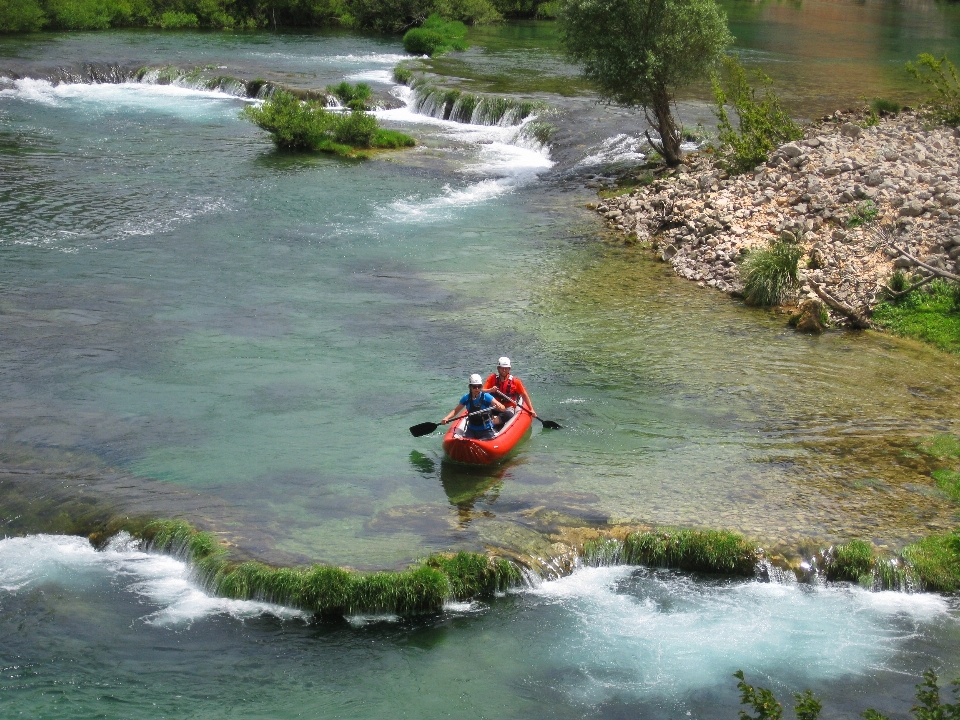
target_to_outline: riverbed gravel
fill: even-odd
[[[729,176],[708,152],[691,153],[677,170],[654,175],[653,183],[599,202],[595,208],[612,228],[646,244],[681,277],[735,296],[743,291],[739,264],[747,252],[779,239],[798,243],[805,251],[800,263],[800,286],[791,302],[818,298],[810,281],[865,317],[882,298],[883,287],[898,267],[910,272],[918,268],[916,260],[951,274],[960,273],[960,129],[927,127],[914,111],[882,118],[871,127],[863,113],[839,111],[806,128],[803,139],[776,148],[768,162],[743,175]],[[849,322],[849,317],[832,313],[834,322]],[[893,248],[905,250],[912,259]]]

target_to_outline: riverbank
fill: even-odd
[[[826,302],[833,323],[860,325],[883,299],[891,277],[897,269],[935,271],[952,280],[960,273],[960,132],[950,128],[926,129],[914,111],[883,118],[871,126],[862,113],[838,112],[808,127],[802,140],[777,148],[769,162],[742,176],[730,177],[708,153],[692,153],[678,170],[655,173],[649,185],[597,203],[596,208],[611,226],[635,241],[646,243],[681,277],[735,296],[743,292],[739,262],[750,252],[777,240],[798,244],[803,249],[799,287],[790,300],[796,305],[806,299]]]

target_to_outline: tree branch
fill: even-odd
[[[920,267],[931,272],[936,276],[957,281],[960,281],[960,276],[931,266],[917,259],[905,250],[890,241],[889,246],[900,254],[913,262]]]
[[[861,313],[835,297],[823,288],[814,280],[807,278],[806,282],[823,301],[833,309],[847,317],[851,322],[851,326],[857,329],[868,329],[872,327],[870,321]]]

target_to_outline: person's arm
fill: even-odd
[[[441,424],[446,424],[455,417],[463,410],[465,406],[459,403],[453,411],[452,411],[442,420]]]
[[[482,388],[482,391],[486,392],[494,389],[496,385],[496,374],[490,374],[487,378]]]
[[[490,393],[485,393],[485,394],[493,408],[499,412],[505,410],[505,405],[498,400]]]

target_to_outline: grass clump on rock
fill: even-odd
[[[375,118],[360,110],[342,114],[329,111],[317,100],[303,101],[284,91],[278,91],[260,106],[249,106],[243,110],[243,115],[271,134],[274,144],[281,149],[322,151],[350,157],[367,157],[366,149],[390,149],[413,146],[416,141],[404,134],[380,128]]]
[[[213,534],[197,531],[184,521],[153,521],[142,528],[133,528],[134,532],[148,543],[148,548],[185,557],[192,562],[205,585],[218,595],[236,599],[252,599],[278,603],[326,616],[374,612],[393,613],[404,616],[439,612],[447,598],[463,600],[480,597],[491,597],[497,592],[519,584],[521,577],[518,569],[507,560],[474,553],[438,554],[407,570],[360,573],[336,567],[317,565],[305,568],[276,568],[254,561],[238,563],[231,561],[225,548]]]
[[[750,252],[740,267],[745,299],[748,304],[759,306],[770,306],[782,304],[789,293],[799,285],[799,261],[804,251],[798,244],[780,240],[773,240],[768,248]]]
[[[897,335],[918,339],[929,343],[946,352],[960,353],[960,285],[938,279],[899,298],[885,300],[875,307],[872,319],[876,325]],[[903,292],[892,285],[890,289]]]
[[[910,564],[917,580],[923,589],[948,593],[960,592],[960,536],[956,533],[932,535],[905,547],[901,554]]]
[[[405,51],[413,55],[426,55],[432,57],[451,50],[458,51],[463,51],[469,48],[465,40],[466,27],[462,22],[446,20],[436,14],[432,14],[426,19],[421,27],[409,30],[403,37],[403,43]]]
[[[838,545],[832,549],[826,568],[827,579],[833,581],[849,581],[864,585],[872,584],[874,565],[874,552],[870,544],[860,540],[854,540],[844,544]]]
[[[587,543],[584,548],[584,556],[587,561],[596,564],[614,564],[618,563],[656,567],[666,567],[698,572],[747,576],[753,575],[758,556],[756,550],[741,536],[733,532],[706,530],[660,530],[629,534],[622,543],[615,540],[600,540]]]

